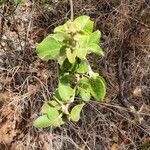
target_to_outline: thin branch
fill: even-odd
[[[73,1],[71,0],[69,0],[70,2],[71,15],[70,19],[73,20],[74,19],[73,6]]]

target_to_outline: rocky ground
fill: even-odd
[[[0,6],[0,150],[79,150],[146,150],[150,149],[150,0],[119,1],[117,0],[73,0],[74,12],[74,17],[85,14],[90,16],[95,23],[95,29],[99,29],[102,33],[101,46],[105,52],[104,59],[94,55],[88,56],[93,69],[101,74],[106,79],[107,85],[107,94],[104,102],[100,103],[93,101],[87,103],[83,110],[81,120],[77,123],[69,122],[60,128],[52,129],[35,129],[33,126],[33,120],[38,116],[44,100],[50,99],[57,84],[57,64],[53,61],[44,62],[38,58],[35,52],[36,43],[40,42],[45,36],[52,32],[55,27],[67,21],[70,17],[70,3],[66,0],[59,0],[51,2],[48,4],[41,4],[39,0],[26,0],[21,4],[15,6],[9,1]]]

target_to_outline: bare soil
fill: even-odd
[[[45,36],[51,33],[56,26],[65,23],[70,17],[70,3],[66,0],[53,1],[48,5],[42,5],[39,1],[31,0],[25,0],[25,2],[15,7],[9,2],[0,6],[0,150],[92,150],[146,150],[150,149],[150,0],[134,0],[129,1],[121,0],[73,0],[74,13],[74,17],[82,15],[89,15],[95,23],[95,29],[99,29],[102,33],[101,46],[105,52],[105,57],[103,58],[93,55],[88,58],[94,70],[100,73],[106,79],[107,85],[107,94],[103,103],[99,103],[95,101],[88,102],[84,108],[81,119],[78,123],[69,122],[60,128],[37,129],[33,127],[33,121],[39,115],[40,109],[44,101],[50,99],[57,84],[57,64],[53,61],[44,62],[38,58],[35,52],[36,43],[40,42]]]

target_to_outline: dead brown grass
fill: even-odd
[[[0,144],[0,149],[17,150],[36,150],[34,149],[46,150],[50,149],[58,150],[62,149],[67,150],[71,149],[90,150],[125,150],[129,149],[138,150],[148,150],[150,146],[150,69],[150,2],[146,0],[125,1],[125,0],[73,0],[74,10],[74,17],[85,14],[90,16],[95,22],[95,28],[100,30],[102,33],[101,45],[106,54],[103,59],[96,56],[90,56],[89,59],[94,69],[104,76],[107,82],[107,95],[105,99],[105,103],[89,102],[85,107],[82,113],[82,118],[77,124],[70,122],[58,129],[50,129],[38,130],[32,127],[33,121],[39,113],[43,101],[50,98],[56,86],[57,78],[57,64],[54,62],[43,62],[35,55],[35,44],[39,42],[58,25],[63,23],[70,18],[70,6],[68,1],[64,0],[60,0],[47,6],[41,6],[37,1],[27,1],[18,7],[14,11],[9,1],[6,5],[1,6],[0,13],[1,18],[0,55]],[[131,116],[130,110],[123,106],[120,102],[119,91],[120,91],[119,82],[119,74],[118,61],[120,58],[120,52],[123,52],[122,65],[123,76],[125,76],[124,81],[125,94],[129,101],[135,109]]]

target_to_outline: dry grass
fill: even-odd
[[[74,17],[85,14],[90,16],[95,22],[95,28],[100,30],[102,33],[101,45],[106,54],[104,59],[96,56],[90,56],[89,59],[94,69],[104,76],[107,82],[107,95],[105,99],[105,103],[89,102],[84,108],[81,120],[77,123],[70,122],[58,129],[52,129],[36,130],[32,125],[34,119],[39,115],[39,111],[44,100],[49,100],[56,86],[57,78],[57,64],[54,62],[43,62],[35,55],[35,44],[39,42],[58,25],[63,23],[70,18],[70,6],[68,1],[64,0],[60,0],[48,6],[43,6],[36,2],[26,1],[26,3],[19,6],[14,11],[10,3],[0,6],[1,26],[0,30],[1,34],[0,38],[1,42],[0,47],[0,144],[0,150],[20,150],[37,150],[46,150],[50,149],[58,150],[62,149],[67,150],[71,149],[74,150],[78,149],[83,150],[125,150],[129,149],[138,150],[148,150],[150,146],[150,68],[150,2],[146,0],[127,1],[123,0],[119,1],[115,0],[73,0],[74,10]],[[130,111],[120,103],[119,90],[118,61],[120,58],[120,51],[123,51],[122,69],[125,77],[125,93],[130,102],[136,109],[131,115]]]

